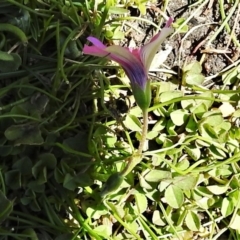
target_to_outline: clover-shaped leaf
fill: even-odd
[[[9,215],[12,212],[13,208],[13,202],[9,201],[3,193],[4,192],[0,191],[0,222],[4,221]]]
[[[187,65],[183,68],[183,75],[182,79],[183,85],[201,85],[205,79],[201,72],[202,72],[202,68],[199,62],[195,61]]]
[[[5,133],[4,133],[6,138],[11,141],[14,141],[15,145],[41,145],[44,141],[41,135],[41,132],[37,124],[23,124],[21,125],[13,125],[6,129]]]
[[[164,195],[167,202],[171,207],[176,208],[180,208],[182,205],[184,201],[184,196],[182,191],[179,187],[174,185],[170,185],[166,190]]]
[[[18,54],[14,53],[9,53],[1,51],[0,52],[0,72],[7,72],[14,71],[18,70],[22,62],[21,58]]]

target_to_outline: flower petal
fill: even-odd
[[[132,84],[136,84],[142,88],[143,89],[145,88],[147,80],[147,72],[144,67],[144,66],[140,60],[137,56],[132,54],[133,53],[127,49],[129,48],[125,48],[118,46],[111,46],[104,49],[111,54],[106,57],[118,63],[122,66],[126,73]]]
[[[159,33],[155,35],[149,43],[145,45],[141,48],[140,53],[141,58],[147,72],[149,70],[150,66],[155,55],[159,49],[163,41],[174,31],[173,29],[169,27],[171,24],[173,20],[171,17],[166,24],[166,25]]]
[[[96,38],[92,37],[88,37],[87,40],[94,44],[94,46],[90,46],[84,45],[83,52],[85,54],[91,55],[95,56],[104,57],[109,53],[104,50],[107,48],[101,41]]]
[[[94,37],[91,37],[91,36],[86,39],[93,44],[95,46],[99,48],[106,48],[106,46],[98,39]]]
[[[103,57],[107,56],[109,53],[102,49],[95,46],[89,46],[85,45],[83,49],[83,53],[86,54],[94,56]]]
[[[92,37],[88,37],[87,39],[95,46],[89,46],[85,45],[83,49],[83,53],[86,54],[92,55],[94,56],[105,57],[118,63],[121,65],[129,79],[132,84],[136,84],[143,89],[145,89],[146,84],[147,80],[147,72],[142,62],[139,53],[141,52],[137,49],[129,49],[124,47],[118,46],[112,46],[106,47],[103,43],[102,45],[101,41],[96,38]]]

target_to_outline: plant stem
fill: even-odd
[[[134,168],[137,164],[141,162],[142,158],[142,154],[145,142],[147,137],[148,127],[148,112],[149,111],[145,110],[143,112],[143,120],[142,131],[142,135],[141,140],[139,144],[139,147],[136,154],[135,154],[128,159],[128,163],[121,173],[122,176],[125,176],[129,174]]]
[[[143,121],[142,132],[142,136],[139,146],[137,153],[139,155],[141,155],[143,151],[144,145],[146,140],[148,129],[148,112],[149,111],[145,110],[143,112]]]

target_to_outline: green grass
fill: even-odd
[[[123,170],[128,160],[136,150],[141,137],[142,117],[140,109],[136,106],[131,93],[126,97],[129,84],[122,70],[115,64],[100,58],[90,57],[82,54],[83,45],[87,43],[86,38],[91,35],[99,38],[110,45],[116,40],[123,41],[125,37],[122,31],[125,22],[138,21],[156,27],[165,21],[161,16],[155,24],[145,18],[146,1],[93,1],[33,0],[29,1],[5,0],[0,2],[0,156],[0,239],[65,239],[110,239],[114,240],[127,239],[192,239],[197,236],[201,239],[218,239],[224,232],[229,240],[240,240],[240,169],[239,90],[239,59],[214,76],[206,77],[213,81],[221,79],[222,83],[215,89],[203,87],[202,82],[207,79],[203,76],[201,65],[207,57],[205,53],[201,55],[200,62],[193,62],[182,67],[181,73],[167,73],[168,82],[152,81],[153,100],[148,112],[151,119],[143,159],[125,178],[117,190],[101,199],[101,192],[108,178],[112,175]],[[220,21],[213,35],[209,36],[206,46],[210,45],[225,28],[232,45],[239,48],[239,39],[234,35],[235,28],[228,22],[239,9],[238,1],[227,1],[222,0],[213,3],[219,6]],[[188,19],[176,20],[174,36],[179,33],[182,40],[188,29],[187,24],[194,16],[194,11],[208,5],[210,1],[191,1],[193,12]],[[143,17],[130,17],[127,6],[139,7]],[[163,2],[161,9],[166,14],[171,0]],[[182,89],[178,88],[180,83],[176,79],[181,79]],[[229,9],[223,7],[228,3]]]

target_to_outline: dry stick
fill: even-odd
[[[200,47],[204,45],[207,39],[207,37],[200,42],[199,43],[193,50],[191,54],[192,55],[196,53]]]
[[[183,47],[183,43],[188,36],[195,30],[198,28],[209,25],[217,24],[219,23],[213,22],[211,23],[201,24],[194,27],[188,31],[182,39],[181,42],[179,49],[180,54],[179,55],[179,59],[178,59],[180,63],[180,57],[183,51],[182,52]],[[205,39],[197,45],[194,49],[192,53],[192,56],[206,41],[206,39]]]
[[[221,71],[218,73],[214,75],[206,77],[205,80],[207,81],[222,75],[227,71],[232,68],[237,66],[240,62],[240,58],[238,61],[234,62],[233,63],[229,65]]]
[[[213,53],[222,54],[231,53],[231,51],[230,50],[218,49],[207,48],[203,50],[201,50],[201,53]]]

